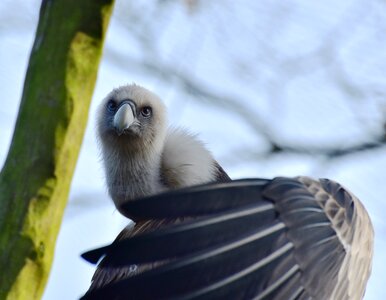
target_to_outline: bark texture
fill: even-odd
[[[68,197],[69,189],[85,129],[89,106],[95,83],[105,34],[113,6],[113,0],[43,0],[40,12],[39,22],[25,80],[23,94],[10,149],[0,177],[0,299],[38,299],[42,296],[51,266],[57,236]]]

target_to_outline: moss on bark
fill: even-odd
[[[87,120],[88,110],[96,79],[105,34],[113,6],[113,0],[43,0],[34,44],[32,49],[21,102],[10,150],[0,176],[0,299],[37,299],[41,297],[50,271],[56,241],[68,195],[71,180],[75,167]]]

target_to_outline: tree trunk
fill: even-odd
[[[39,299],[42,295],[52,262],[55,244],[68,196],[71,179],[74,171],[87,120],[89,106],[96,79],[105,34],[111,13],[114,0],[42,0],[39,21],[35,41],[32,49],[20,107],[11,145],[5,164],[0,175],[0,299]]]

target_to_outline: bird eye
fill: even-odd
[[[143,107],[141,110],[141,115],[145,117],[150,117],[152,113],[152,111],[151,107],[145,106],[147,107]]]
[[[115,102],[116,101],[111,100],[107,103],[107,107],[108,111],[113,112],[115,112],[117,105]]]

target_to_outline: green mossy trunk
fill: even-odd
[[[35,41],[32,49],[20,107],[11,146],[4,166],[0,174],[0,299],[37,299],[41,298],[50,270],[57,236],[66,204],[71,180],[82,141],[87,120],[88,110],[96,79],[105,34],[113,6],[113,0],[43,0],[39,20]]]

